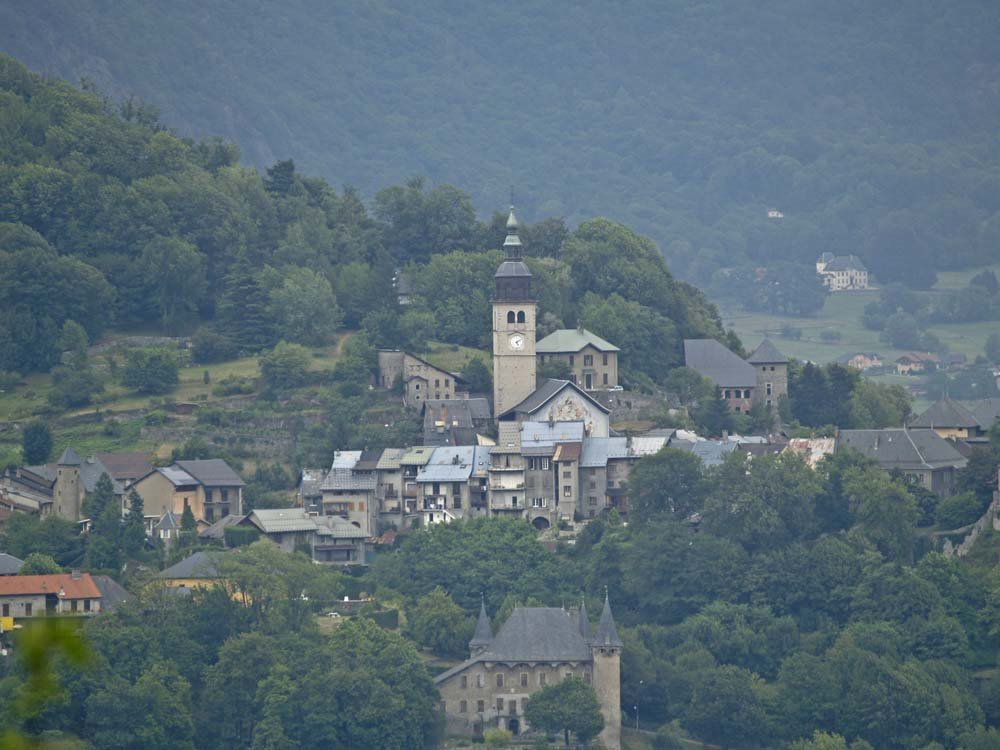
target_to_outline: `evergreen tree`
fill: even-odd
[[[692,416],[699,427],[711,436],[719,436],[725,431],[732,431],[734,422],[733,414],[722,395],[720,388],[716,387],[714,397],[703,401],[693,411]]]
[[[181,520],[180,542],[183,547],[193,546],[197,536],[197,523],[189,504],[185,504]]]
[[[95,522],[102,514],[106,506],[115,504],[114,487],[111,479],[107,473],[102,473],[95,486],[95,490],[86,496],[83,502],[82,511],[85,517],[90,519]]]
[[[122,519],[120,510],[113,499],[105,504],[90,531],[89,536],[87,560],[90,568],[100,570],[119,571],[121,566]]]
[[[42,464],[48,460],[52,450],[53,444],[52,436],[48,424],[40,420],[29,423],[24,429],[22,436],[22,453],[24,462],[28,464]]]
[[[235,344],[239,349],[250,352],[257,352],[274,344],[274,325],[268,311],[269,298],[256,275],[245,260],[238,260],[234,264],[230,272],[225,279],[225,290],[219,303],[218,310],[219,327],[222,334]]]
[[[146,538],[144,508],[143,500],[133,487],[128,495],[129,509],[126,515],[125,524],[122,534],[122,547],[128,557],[135,557],[142,551]]]

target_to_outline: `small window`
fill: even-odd
[[[596,496],[590,496],[589,499],[589,505],[594,506],[596,506],[597,502],[597,500]]]
[[[563,471],[563,478],[566,479],[571,479],[572,477],[572,471]]]
[[[503,712],[504,704],[504,698],[500,697],[496,699],[496,701],[497,711],[501,713]]]
[[[508,701],[508,710],[509,714],[513,716],[517,714],[517,701],[513,699]]]
[[[572,486],[568,485],[567,485],[565,486],[564,487],[564,497],[571,497],[572,495]]]
[[[459,707],[459,713],[466,713],[467,711],[467,701],[465,700],[460,700]]]
[[[496,675],[496,687],[500,688],[504,688],[504,676],[501,672]]]
[[[10,608],[10,604],[4,603],[0,609],[0,616],[5,617],[9,617]]]
[[[770,383],[766,383],[766,395],[771,397],[772,393],[772,383],[768,382]]]
[[[485,702],[482,700],[478,700],[477,703],[477,712],[480,713],[484,713],[485,711]]]
[[[464,689],[468,687],[468,681],[467,676],[463,675],[460,679],[460,687]]]
[[[516,321],[515,313],[513,311],[509,311],[507,314],[507,323],[515,323]]]
[[[74,599],[75,600],[71,600],[71,604],[70,608],[71,612],[76,613],[78,610],[78,601]]]
[[[435,386],[436,388],[440,388],[440,379],[436,378],[435,381]]]
[[[526,318],[525,313],[524,311],[518,311],[517,316],[517,322],[520,323],[524,323],[526,322]]]
[[[609,384],[608,374],[604,372],[603,377],[603,382],[604,386]]]
[[[547,681],[547,675],[544,673],[539,673],[538,678],[538,682],[539,686],[545,686]]]
[[[446,388],[450,387],[450,379],[445,378],[447,379],[444,380],[444,385]]]
[[[84,602],[84,612],[90,612],[91,610],[91,600],[89,599],[85,599]]]
[[[32,603],[28,602],[30,603],[25,603],[24,607],[25,609],[25,616],[32,616],[33,607]]]
[[[593,364],[593,356],[591,355],[584,355],[584,366],[592,366]]]
[[[528,673],[523,671],[520,675],[520,683],[521,687],[528,687]]]
[[[421,384],[417,383],[415,385],[415,390],[418,391],[420,390],[420,385]]]
[[[604,353],[602,356],[603,361],[603,365],[606,366],[610,363],[609,362],[608,354]]]
[[[485,684],[485,675],[481,673],[477,675],[477,688],[483,688]]]
[[[749,389],[745,389],[744,392],[743,397],[747,399],[751,398],[751,390]]]
[[[571,367],[574,366],[575,362],[575,356],[571,354],[570,356],[569,354],[569,364]]]
[[[573,673],[571,672],[566,672],[565,674],[565,678],[568,679],[569,679],[573,677]]]

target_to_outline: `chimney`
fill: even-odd
[[[71,574],[71,579],[74,580],[80,580],[81,578],[81,571],[78,569],[72,569]]]

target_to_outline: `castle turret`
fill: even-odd
[[[596,633],[591,642],[593,657],[593,684],[601,709],[605,725],[598,739],[602,746],[608,750],[620,750],[621,746],[620,736],[621,732],[620,661],[621,650],[623,645],[617,633],[607,593]]]
[[[53,501],[55,514],[61,517],[75,522],[80,520],[83,500],[85,492],[81,478],[80,469],[83,462],[79,456],[71,447],[67,447],[57,462],[56,479],[53,486]]]
[[[581,599],[581,603],[578,616],[578,626],[580,634],[584,641],[589,644],[591,641],[591,636],[589,619],[584,599]]]
[[[482,602],[474,634],[472,639],[469,643],[470,651],[472,658],[487,650],[492,643],[493,637],[491,623],[485,609],[485,603]]]

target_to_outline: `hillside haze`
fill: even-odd
[[[903,3],[765,1],[753,4],[670,2],[603,3],[577,2],[474,4],[444,1],[363,3],[292,0],[279,4],[235,2],[59,2],[14,0],[0,7],[0,47],[35,69],[76,81],[86,77],[115,98],[135,94],[161,108],[163,121],[185,135],[220,135],[241,144],[245,159],[260,167],[291,157],[300,171],[355,186],[366,195],[417,174],[466,188],[483,215],[506,203],[512,188],[527,220],[559,214],[572,221],[606,214],[654,237],[680,276],[708,285],[720,267],[751,267],[781,259],[809,263],[821,251],[864,253],[879,276],[926,286],[928,278],[910,278],[914,266],[959,267],[995,258],[1000,234],[1000,156],[992,129],[1000,112],[1000,47],[995,43],[1000,7],[991,2]],[[769,207],[785,213],[781,223],[766,219]]]

